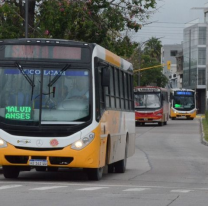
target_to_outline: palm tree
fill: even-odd
[[[145,43],[144,54],[148,55],[152,58],[154,58],[158,60],[158,62],[161,62],[161,49],[162,45],[160,40],[157,38],[153,37],[150,39]]]

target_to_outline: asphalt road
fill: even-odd
[[[110,205],[131,206],[206,206],[208,201],[208,147],[201,143],[201,131],[199,118],[194,120],[169,120],[167,125],[162,127],[152,124],[137,127],[136,147],[136,151],[134,156],[128,159],[127,170],[125,174],[104,174],[102,181],[88,181],[86,175],[80,170],[60,170],[58,173],[54,172],[38,172],[34,171],[28,172],[22,172],[17,180],[11,180],[5,179],[0,173],[0,205],[5,206],[35,206],[39,205],[44,206],[70,206],[79,206],[83,205],[98,206]]]

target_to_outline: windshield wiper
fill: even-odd
[[[49,82],[48,87],[50,87],[54,84],[55,84],[56,81],[60,78],[64,71],[66,71],[71,65],[70,64],[66,64],[60,71],[60,73],[58,74]]]
[[[25,73],[21,65],[17,62],[16,61],[16,65],[22,74],[28,82],[32,87],[35,87],[34,83],[35,82],[31,80],[29,76]]]

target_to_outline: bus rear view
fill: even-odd
[[[138,87],[134,88],[135,106],[135,117],[136,125],[141,124],[139,125],[143,125],[146,123],[158,123],[158,125],[162,126],[163,124],[166,125],[168,120],[168,92],[166,89],[158,87],[146,86],[148,87]]]

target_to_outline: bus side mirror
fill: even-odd
[[[104,67],[102,70],[102,86],[105,87],[109,87],[110,85],[110,67]]]

